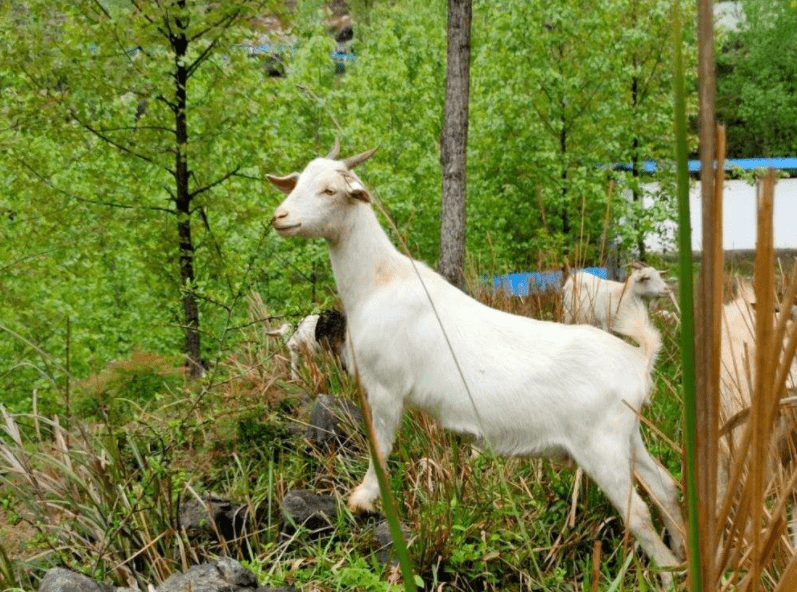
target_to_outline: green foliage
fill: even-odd
[[[195,280],[189,285],[181,282],[178,233],[174,202],[174,56],[169,38],[157,26],[167,17],[157,3],[136,11],[129,2],[35,2],[0,7],[0,27],[6,41],[0,49],[4,99],[0,137],[0,234],[0,325],[0,382],[12,407],[29,411],[34,390],[43,410],[64,407],[69,383],[100,373],[110,361],[127,357],[137,348],[170,356],[182,353],[183,296],[189,290],[199,303],[204,358],[211,364],[224,360],[240,335],[234,328],[249,323],[244,298],[254,289],[263,296],[268,313],[292,321],[337,302],[324,244],[283,241],[269,230],[268,219],[283,196],[261,180],[267,173],[284,174],[302,168],[310,156],[326,153],[337,136],[346,154],[380,146],[360,174],[390,213],[414,256],[433,264],[438,254],[441,176],[438,150],[444,97],[446,9],[442,3],[358,3],[353,60],[341,76],[328,56],[335,46],[326,29],[323,2],[301,1],[291,13],[279,9],[286,37],[280,39],[286,77],[267,77],[264,57],[240,49],[263,38],[253,21],[271,10],[254,0],[219,3],[193,0],[167,18],[182,18],[190,41],[185,60],[196,65],[187,88],[188,141],[181,149],[188,159]],[[670,159],[671,111],[666,3],[659,0],[622,0],[593,4],[504,1],[474,6],[468,188],[468,258],[476,272],[525,270],[600,261],[608,241],[620,238],[627,249],[671,215],[672,170],[663,166],[655,177],[606,168],[606,164]],[[650,191],[644,180],[658,182],[651,208],[630,203],[629,195]]]
[[[184,382],[184,373],[176,367],[176,359],[135,350],[129,360],[117,360],[102,371],[80,384],[70,412],[86,420],[107,422],[113,425],[123,425],[138,415],[141,409],[161,395],[180,390]]]
[[[585,6],[578,2],[538,3],[504,2],[479,5],[479,21],[487,24],[474,30],[473,86],[469,164],[470,200],[468,237],[471,257],[478,260],[495,250],[500,270],[560,266],[566,253],[572,261],[598,261],[605,252],[605,239],[622,238],[629,245],[638,239],[622,221],[633,221],[641,232],[655,226],[672,214],[668,199],[656,201],[658,209],[630,208],[624,190],[641,193],[639,174],[607,170],[606,164],[670,160],[671,106],[668,64],[669,3],[656,1],[622,2]],[[666,171],[645,181],[665,182],[671,175]]]
[[[292,434],[287,425],[269,416],[268,411],[261,405],[247,412],[242,413],[236,420],[236,448],[242,453],[247,455],[263,455],[274,458],[283,451]]]
[[[739,30],[727,34],[717,55],[717,118],[727,125],[728,155],[734,157],[772,157],[791,156],[797,153],[797,21],[797,12],[791,0],[745,0],[742,5],[745,18]]]

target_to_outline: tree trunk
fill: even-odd
[[[640,175],[639,138],[635,135],[632,140],[632,175],[635,181],[634,188],[632,192],[633,202],[638,205],[639,215],[634,222],[639,259],[644,262],[646,259],[646,251],[641,222],[642,211],[644,206],[642,193],[637,189],[636,182]],[[639,102],[639,78],[633,75],[631,88],[632,96],[632,111],[636,112]],[[633,64],[636,68],[636,59]]]
[[[447,67],[444,121],[441,142],[442,192],[441,239],[438,271],[455,286],[464,289],[465,213],[466,199],[466,159],[468,128],[469,90],[470,34],[472,12],[471,0],[449,0]]]
[[[566,237],[570,232],[570,228],[568,212],[569,211],[568,196],[568,171],[566,158],[567,156],[567,122],[565,116],[565,104],[561,105],[562,110],[560,136],[559,134],[560,153],[562,160],[561,180],[562,210],[561,219],[562,217],[562,232]],[[571,241],[567,240],[565,244],[565,253],[570,252],[567,246]]]
[[[186,152],[188,140],[187,110],[187,93],[186,88],[188,77],[186,58],[188,43],[185,33],[185,24],[176,18],[177,34],[172,38],[175,60],[175,100],[174,105],[176,138],[175,149],[175,202],[177,213],[180,256],[180,284],[184,318],[183,323],[185,339],[184,350],[187,359],[189,378],[198,378],[202,373],[198,306],[194,293],[194,249],[191,232],[191,207],[192,196],[189,190],[189,171]]]

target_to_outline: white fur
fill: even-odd
[[[271,224],[282,236],[325,237],[338,289],[345,309],[355,360],[370,402],[379,453],[386,458],[390,453],[405,404],[423,410],[451,430],[471,436],[493,451],[505,455],[569,454],[604,490],[648,555],[661,566],[677,566],[678,560],[662,541],[651,523],[649,510],[633,487],[632,473],[635,469],[665,508],[665,520],[677,553],[682,552],[681,517],[674,480],[647,452],[640,436],[638,413],[648,391],[647,360],[640,350],[611,335],[589,326],[567,326],[508,314],[488,307],[459,291],[427,266],[398,252],[382,229],[370,205],[370,195],[348,165],[365,159],[360,156],[342,162],[320,157],[310,162],[302,173],[268,179],[288,196],[275,213]],[[348,503],[354,510],[371,510],[379,492],[372,462],[363,482],[353,492]]]
[[[659,271],[651,267],[643,267],[634,270],[625,283],[602,279],[585,272],[576,272],[569,276],[563,287],[564,297],[563,301],[564,319],[566,323],[585,323],[599,326],[605,330],[611,330],[626,307],[632,307],[643,302],[642,298],[666,296],[669,292],[669,288],[661,277]]]
[[[660,333],[651,322],[643,297],[657,297],[669,294],[670,290],[657,270],[651,267],[643,267],[634,270],[625,283],[602,279],[585,272],[576,272],[569,276],[563,287],[563,314],[565,323],[585,323],[600,327],[604,330],[631,337],[636,340],[645,354],[648,371],[652,372],[657,357],[662,345]]]
[[[722,316],[720,388],[722,422],[737,418],[737,414],[751,407],[753,392],[752,388],[755,383],[756,333],[756,314],[755,297],[751,285],[739,284],[740,296],[723,307]],[[746,421],[734,422],[735,427],[720,442],[718,493],[723,497],[727,489],[733,455],[732,450],[738,451],[750,418],[748,414]],[[775,447],[772,453],[785,453],[779,460],[788,461],[789,440],[792,436],[792,427],[790,421],[776,420],[770,439]],[[797,379],[797,360],[792,360],[787,386],[787,391],[794,392]],[[793,544],[797,545],[797,521],[793,520],[790,526]],[[777,321],[777,312],[773,311],[773,326]],[[769,475],[773,474],[774,466],[770,466]],[[777,457],[770,456],[770,462],[774,462]]]

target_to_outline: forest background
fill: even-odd
[[[270,216],[283,196],[264,183],[266,173],[288,174],[341,140],[345,155],[380,146],[360,175],[386,207],[414,256],[433,265],[438,255],[440,224],[440,145],[445,77],[446,5],[441,2],[349,2],[355,33],[344,62],[330,59],[336,47],[328,22],[342,7],[302,0],[289,10],[282,3],[239,0],[227,2],[47,1],[1,3],[0,120],[0,390],[4,406],[27,412],[35,402],[44,415],[62,407],[75,383],[101,372],[109,362],[141,352],[180,357],[194,338],[207,365],[225,358],[249,323],[247,297],[257,291],[273,316],[293,321],[336,303],[334,283],[322,242],[285,242],[269,230]],[[598,3],[507,0],[475,3],[472,30],[470,125],[468,152],[467,256],[470,275],[562,267],[567,263],[600,263],[610,242],[638,257],[643,237],[673,215],[670,1],[614,0]],[[738,31],[718,34],[718,118],[727,122],[729,157],[788,156],[797,153],[797,52],[781,51],[797,42],[797,18],[791,0],[743,1],[746,21]],[[643,183],[658,182],[652,207],[642,208]],[[694,26],[685,29],[686,54],[694,73]],[[658,162],[656,174],[642,173],[643,161]],[[270,52],[250,52],[267,38]]]

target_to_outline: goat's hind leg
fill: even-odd
[[[401,397],[394,397],[391,392],[384,388],[371,386],[368,390],[368,397],[376,439],[375,444],[379,455],[386,461],[391,451],[397,428],[399,424],[403,410],[403,402]],[[380,494],[373,457],[371,457],[368,470],[362,482],[352,492],[348,501],[348,507],[355,512],[374,512],[374,502]]]
[[[598,484],[621,515],[627,527],[635,537],[646,554],[662,569],[679,565],[678,560],[658,535],[653,525],[649,509],[634,488],[632,482],[631,445],[630,439],[623,436],[622,432],[604,431],[589,439],[590,445],[586,449],[570,451],[574,458],[589,476]],[[670,573],[662,572],[660,576],[665,589],[670,587],[673,581]]]
[[[632,441],[633,458],[635,462],[634,468],[639,478],[647,489],[660,509],[662,518],[670,538],[670,547],[676,557],[681,560],[685,560],[685,527],[680,505],[678,501],[678,488],[677,483],[670,473],[653,458],[647,450],[641,438],[641,434],[637,431]]]

